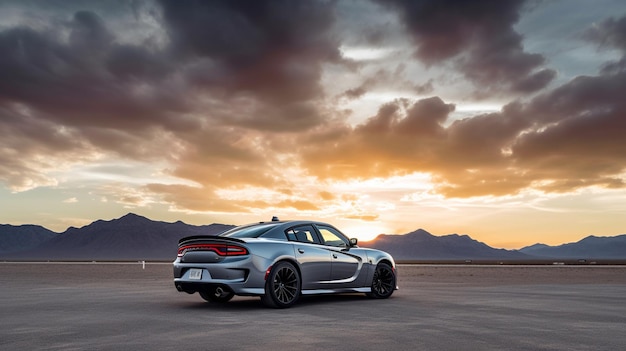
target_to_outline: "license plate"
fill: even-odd
[[[201,280],[202,278],[202,274],[203,270],[201,269],[190,269],[189,272],[189,279],[192,280]]]

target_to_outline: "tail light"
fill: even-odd
[[[178,249],[178,257],[183,256],[186,252],[193,251],[212,251],[221,256],[242,256],[248,254],[248,250],[242,246],[225,244],[191,244],[183,246]]]

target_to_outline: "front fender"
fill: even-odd
[[[384,262],[390,264],[396,273],[397,276],[397,271],[395,261],[392,256],[388,253],[380,250],[363,248],[364,251],[367,257],[368,267],[367,282],[372,282],[373,277],[376,266],[380,263]]]

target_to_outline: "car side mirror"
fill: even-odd
[[[358,240],[357,238],[350,238],[349,241],[351,247],[353,247],[357,246]]]

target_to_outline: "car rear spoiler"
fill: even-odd
[[[221,241],[241,243],[245,243],[245,241],[237,238],[230,237],[226,237],[210,235],[201,235],[197,236],[191,236],[182,238],[178,242],[179,247],[186,244],[193,242],[202,241]]]

